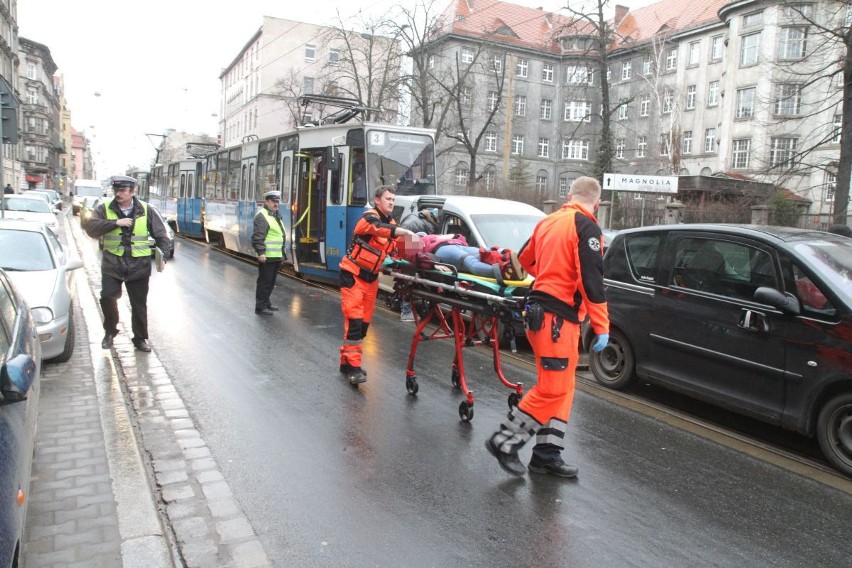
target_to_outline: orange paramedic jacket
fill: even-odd
[[[396,224],[395,220],[380,213],[377,209],[373,208],[365,212],[356,224],[353,233],[353,241],[339,265],[342,270],[349,272],[366,281],[371,282],[377,279],[382,262],[388,254],[396,255],[396,245],[394,239],[396,235]]]
[[[603,244],[601,231],[594,215],[577,203],[568,202],[559,210],[549,215],[538,223],[530,239],[520,250],[519,259],[525,270],[535,278],[528,300],[542,304],[545,309],[578,324],[584,312],[588,313],[595,334],[609,333],[609,321],[603,281]]]

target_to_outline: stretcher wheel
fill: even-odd
[[[474,413],[473,404],[466,401],[462,401],[459,407],[459,415],[462,421],[468,422],[473,419]]]
[[[522,396],[515,392],[508,394],[508,405],[510,409],[518,406]]]
[[[453,369],[451,375],[451,382],[453,387],[459,388],[460,386],[460,374],[458,370],[457,369]]]
[[[417,382],[417,378],[414,376],[406,376],[406,389],[408,393],[414,395],[418,393],[419,387]]]

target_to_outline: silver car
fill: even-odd
[[[4,197],[0,203],[0,218],[25,220],[44,224],[54,231],[58,231],[58,220],[55,211],[45,198],[46,194],[38,194],[36,195],[9,195]]]
[[[84,266],[80,258],[71,258],[52,231],[43,224],[3,218],[0,222],[0,264],[23,295],[30,308],[40,340],[43,360],[51,359],[58,362],[67,361],[74,352],[74,331],[72,313],[71,271]]]

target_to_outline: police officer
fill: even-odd
[[[351,384],[357,385],[366,381],[366,373],[362,367],[362,344],[371,320],[378,291],[378,273],[387,254],[396,254],[395,237],[408,235],[412,239],[418,239],[412,231],[399,227],[391,216],[395,201],[395,188],[391,186],[380,186],[375,191],[373,208],[366,211],[358,221],[354,229],[352,243],[340,263],[340,286],[344,324],[344,342],[340,349],[340,372],[346,375]]]
[[[147,299],[153,252],[149,242],[149,235],[153,237],[160,250],[168,250],[169,241],[166,227],[158,215],[148,215],[149,205],[135,197],[136,179],[125,176],[111,176],[110,183],[115,196],[100,203],[85,222],[84,229],[91,238],[102,239],[103,249],[101,267],[102,285],[100,303],[104,316],[103,325],[105,332],[101,348],[110,349],[118,332],[119,315],[117,303],[122,294],[121,287],[123,282],[130,300],[133,343],[138,351],[151,352],[147,327]]]
[[[594,214],[600,203],[601,186],[596,179],[581,176],[572,184],[567,203],[558,211],[549,215],[539,222],[527,244],[520,251],[519,258],[522,265],[535,279],[525,307],[527,337],[536,357],[537,382],[523,397],[516,408],[512,408],[499,428],[486,442],[486,448],[498,461],[502,468],[513,475],[523,475],[527,470],[518,457],[518,450],[533,436],[537,436],[529,467],[530,471],[570,478],[577,476],[578,468],[564,462],[561,453],[573,399],[582,313],[587,313],[597,337],[592,349],[599,352],[608,344],[609,322],[603,280],[602,235]]]
[[[281,193],[277,191],[269,191],[264,194],[265,204],[255,215],[253,228],[252,243],[258,258],[258,275],[256,283],[255,306],[255,313],[259,315],[273,315],[279,308],[271,304],[270,297],[275,285],[280,264],[287,257],[284,251],[285,239],[285,233],[279,210]]]

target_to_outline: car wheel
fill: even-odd
[[[817,424],[817,437],[822,451],[832,465],[847,475],[852,475],[852,393],[844,393],[835,396],[827,401],[822,407],[819,414]]]
[[[635,368],[635,360],[632,348],[623,333],[614,329],[610,331],[609,342],[603,350],[599,352],[590,351],[589,356],[590,368],[598,383],[609,388],[619,390],[624,388],[630,384],[634,378]]]
[[[169,252],[168,258],[169,260],[173,259],[175,254],[175,250],[174,245],[172,245]]]
[[[68,361],[71,357],[73,355],[75,339],[75,329],[73,319],[73,310],[69,308],[69,312],[71,312],[69,319],[68,328],[65,341],[65,346],[63,352],[54,358],[50,361],[59,363]]]

